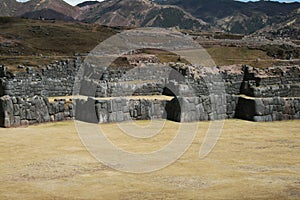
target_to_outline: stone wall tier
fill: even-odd
[[[265,122],[285,120],[289,120],[300,119],[300,97],[286,97],[288,98],[281,97],[259,98],[255,98],[244,96],[240,96],[238,100],[238,104],[236,110],[236,117],[242,119],[254,121],[259,122]]]

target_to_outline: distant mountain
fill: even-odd
[[[88,1],[81,3],[76,6],[72,6],[61,0],[31,0],[25,3],[19,3],[14,0],[0,0],[0,16],[20,16],[28,18],[41,19],[54,19],[66,21],[74,20],[78,20],[90,23],[94,23],[111,26],[142,27],[178,27],[182,29],[198,29],[211,31],[215,30],[241,34],[266,33],[270,35],[278,33],[291,36],[297,38],[299,23],[300,3],[284,3],[262,0],[255,2],[243,2],[232,0],[107,0],[102,2],[94,1]]]
[[[53,19],[65,19],[69,20],[70,17],[74,19],[78,17],[80,14],[79,9],[78,7],[74,7],[62,0],[31,0],[29,1],[21,4],[21,6],[17,13],[16,12],[17,16],[33,16],[33,18],[36,18],[38,14],[40,18],[49,18],[49,17]],[[59,15],[55,16],[55,14],[56,13]],[[63,15],[64,17],[61,16]]]
[[[19,9],[21,4],[22,3],[19,3],[15,0],[1,0],[0,3],[0,15],[3,16],[14,16]]]
[[[267,37],[273,38],[276,37],[285,38],[289,38],[295,40],[300,40],[300,9],[297,10],[282,18],[282,19],[280,23],[275,23],[271,25],[269,25],[258,31],[253,35],[263,35]]]
[[[90,9],[87,9],[80,17],[83,21],[107,25],[114,26],[120,26],[139,27],[144,26],[149,27],[153,26],[166,27],[173,27],[178,26],[179,28],[190,29],[196,29],[202,27],[206,25],[203,21],[194,17],[182,9],[176,6],[168,5],[159,5],[149,0],[112,0],[106,1],[100,3],[96,6]]]
[[[153,0],[157,3],[164,5],[174,5],[178,6],[182,8],[196,17],[203,20],[208,23],[225,31],[236,33],[245,33],[247,34],[252,33],[268,25],[279,23],[284,20],[283,18],[287,15],[291,13],[300,8],[300,3],[282,3],[270,1],[263,1],[263,0],[255,2],[241,2],[233,0]]]
[[[70,16],[65,15],[54,10],[50,9],[40,9],[42,10],[38,10],[25,13],[21,15],[24,18],[35,19],[39,19],[54,20],[52,19],[63,21],[74,21],[74,18]]]

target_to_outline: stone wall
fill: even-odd
[[[161,119],[165,118],[165,106],[167,101],[163,100],[158,100],[136,99],[138,100],[118,98],[111,100],[107,101],[99,100],[96,101],[96,112],[100,123],[111,122],[115,122],[126,121],[130,119],[137,120]]]
[[[281,97],[257,98],[253,98],[241,96],[238,100],[238,103],[236,111],[236,117],[242,119],[260,122],[276,121],[281,120],[287,120],[300,119],[300,97],[289,97],[285,98]]]
[[[0,127],[16,127],[42,123],[47,122],[54,122],[74,119],[94,123],[106,123],[126,121],[131,119],[136,120],[165,119],[167,115],[165,109],[167,102],[166,100],[129,99],[128,98],[98,99],[99,100],[90,98],[88,100],[78,99],[74,102],[70,100],[62,99],[55,100],[54,102],[49,102],[47,98],[36,96],[29,99],[18,97],[11,97],[6,95],[0,98]]]
[[[248,66],[244,66],[244,70],[245,74],[242,86],[240,93],[248,96],[255,97],[273,97],[277,96],[282,97],[300,97],[300,66],[293,66],[273,67],[266,69],[262,70]]]
[[[103,99],[99,100],[90,98],[86,101],[87,100],[76,100],[76,119],[82,121],[94,123],[104,123],[119,122],[131,120],[138,120],[161,119],[165,119],[166,117],[165,107],[168,102],[165,100],[160,100],[138,99],[121,98],[117,98],[107,99]]]
[[[98,123],[103,123],[125,121],[131,119],[137,120],[142,119],[158,119],[165,118],[180,122],[237,118],[255,121],[268,121],[294,119],[300,119],[299,113],[300,83],[300,66],[293,66],[273,67],[265,69],[260,69],[242,65],[222,66],[211,68],[177,63],[140,65],[134,68],[126,67],[99,69],[86,63],[86,68],[79,72],[81,59],[57,62],[44,68],[37,68],[25,67],[23,72],[15,74],[7,71],[5,67],[0,67],[0,93],[1,99],[0,126],[9,127],[37,123],[70,119],[74,118],[75,114],[78,119]],[[80,95],[90,96],[89,100],[76,100],[76,104],[65,100],[59,100],[50,104],[45,96],[64,96],[72,94],[75,78],[78,72],[82,74]],[[166,95],[174,97],[171,101],[163,100],[150,100],[146,98],[136,99],[130,99],[129,96],[151,96],[154,95]]]
[[[171,100],[166,100],[133,99],[120,97],[108,99],[100,99],[88,98],[88,100],[78,99],[74,102],[63,99],[50,103],[47,98],[38,96],[28,99],[17,97],[4,96],[0,98],[0,109],[1,117],[0,126],[5,127],[12,127],[25,126],[31,124],[36,124],[46,122],[52,122],[66,120],[75,119],[92,123],[108,123],[132,120],[167,119],[179,122],[185,122],[209,120],[216,120],[226,118],[231,118],[235,115],[227,112],[229,111],[228,104],[222,106],[220,97],[219,96],[185,97],[174,98]],[[216,101],[220,101],[219,103],[215,103]]]
[[[46,122],[51,122],[67,120],[73,119],[75,114],[74,110],[74,106],[72,102],[69,102],[65,100],[58,100],[54,102],[50,103],[47,98],[42,97],[38,96],[35,96],[29,99],[20,97],[11,97],[6,95],[0,98],[0,127],[15,127],[24,126]]]
[[[20,69],[21,71],[17,73],[12,73],[7,71],[5,67],[1,66],[0,69],[0,95],[21,96],[27,96],[32,97],[36,95],[41,96],[62,96],[71,95],[73,90],[74,82],[76,76],[81,63],[80,59],[76,60],[67,60],[48,65],[47,67],[43,68],[24,67],[24,69]]]

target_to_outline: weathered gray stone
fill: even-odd
[[[3,127],[8,127],[6,128],[13,126],[14,120],[14,109],[12,99],[8,96],[4,96],[0,98],[0,125]]]
[[[21,124],[21,118],[19,116],[15,116],[14,119],[13,127],[14,126],[15,127],[19,127]]]
[[[89,109],[85,112],[77,112],[72,103],[68,104],[65,100],[59,99],[52,104],[46,99],[40,97],[41,93],[52,96],[64,96],[72,93],[75,78],[80,62],[75,61],[67,61],[49,65],[46,69],[38,70],[29,67],[27,72],[18,74],[13,77],[6,77],[0,78],[0,95],[11,94],[11,105],[5,105],[6,113],[0,113],[1,125],[11,126],[20,119],[14,119],[17,115],[21,120],[29,120],[31,124],[59,120],[66,120],[78,115],[83,115],[79,118],[91,120],[95,118],[95,122],[122,121],[130,119],[168,118],[177,121],[211,120],[236,117],[251,120],[268,121],[272,120],[295,119],[299,117],[299,101],[300,91],[299,80],[300,70],[299,66],[275,67],[264,70],[253,68],[249,66],[227,66],[214,69],[174,63],[169,66],[155,65],[148,67],[141,67],[131,70],[121,69],[109,69],[103,74],[96,72],[95,77],[100,78],[91,83],[86,80],[88,90],[94,87],[96,94],[102,96],[155,95],[166,94],[179,97],[171,102],[163,101],[135,100],[131,101],[121,98],[100,101],[90,100],[82,105],[82,110]],[[241,98],[236,95],[244,94],[254,98]],[[30,100],[19,98],[24,95],[30,96]],[[87,66],[93,72],[93,66]],[[135,80],[144,80],[139,83]],[[227,95],[223,94],[225,89]],[[286,99],[281,97],[291,97]]]
[[[27,120],[21,120],[21,121],[20,125],[22,126],[26,126],[25,127],[29,125],[29,121]]]
[[[262,100],[260,99],[255,99],[255,108],[254,106],[255,110],[255,114],[260,115],[264,115],[265,111],[265,106]]]

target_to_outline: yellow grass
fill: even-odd
[[[263,68],[272,66],[276,61],[277,60],[274,60],[270,57],[265,54],[267,53],[260,50],[253,50],[249,49],[246,47],[212,47],[206,49],[214,61],[216,65],[222,66],[223,65],[244,64],[250,65],[254,67]]]
[[[172,165],[154,173],[137,174],[123,173],[109,168],[99,163],[86,151],[78,136],[73,121],[51,124],[46,124],[17,129],[0,129],[0,199],[289,199],[300,199],[300,121],[292,121],[268,123],[256,123],[238,120],[229,120],[225,122],[224,130],[216,146],[210,155],[201,161],[198,156],[199,150],[210,122],[200,122],[199,131],[191,147],[183,156]],[[123,134],[115,124],[100,125],[112,141],[128,151],[134,151],[141,146],[142,151],[151,150],[158,146],[166,144],[173,136],[179,124],[174,122],[167,122],[162,133],[151,139],[133,139]],[[142,121],[138,125],[145,126],[150,122]]]

